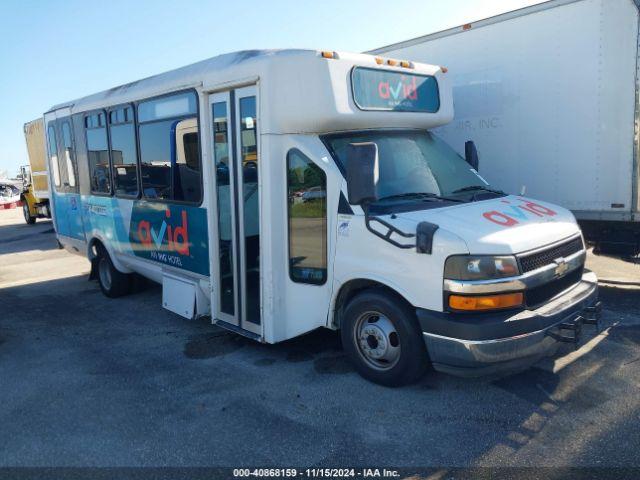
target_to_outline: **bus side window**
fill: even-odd
[[[60,175],[60,170],[58,161],[57,144],[56,138],[55,129],[51,122],[48,127],[48,139],[49,155],[53,177],[54,183],[56,189],[61,186]]]
[[[194,91],[190,91],[144,101],[138,104],[138,127],[140,151],[140,162],[143,196],[148,199],[171,200],[193,203],[200,203],[202,198],[202,176],[198,138],[197,97]]]
[[[327,276],[327,238],[326,177],[324,171],[298,150],[293,148],[287,155],[287,170],[289,250],[289,268],[290,278],[295,282],[315,284],[325,284]]]
[[[104,112],[100,112],[89,115],[85,117],[85,127],[90,178],[91,192],[101,194],[111,194],[111,180],[109,156],[105,116]]]
[[[64,153],[68,178],[68,185],[75,189],[76,185],[76,165],[75,152],[73,144],[73,140],[69,121],[65,120],[62,124],[62,136]]]
[[[113,167],[113,177],[115,194],[118,196],[137,197],[138,193],[137,166],[137,156],[133,110],[131,106],[117,108],[109,112],[110,145]]]
[[[174,175],[174,200],[192,202],[196,203],[200,201],[201,195],[201,179],[198,128],[197,118],[190,118],[180,121],[176,126],[176,159]]]

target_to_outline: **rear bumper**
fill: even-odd
[[[522,368],[534,363],[542,357],[553,354],[561,341],[579,341],[580,326],[584,323],[593,323],[598,313],[595,309],[598,295],[597,277],[593,272],[584,272],[581,281],[546,304],[534,310],[470,315],[451,314],[418,309],[417,313],[429,355],[435,369],[460,376],[476,376]],[[572,331],[573,335],[567,335],[566,331]]]

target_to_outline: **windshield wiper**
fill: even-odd
[[[479,191],[484,191],[500,195],[507,195],[504,191],[493,189],[484,186],[476,185],[474,186],[469,186],[465,187],[455,190],[452,192],[453,194],[481,190]]]
[[[384,200],[388,200],[408,198],[412,198],[424,200],[437,200],[457,202],[463,202],[463,200],[454,198],[446,197],[441,196],[434,193],[426,192],[410,192],[408,193],[404,193],[385,196],[378,199],[378,201]]]

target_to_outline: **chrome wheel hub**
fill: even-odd
[[[360,317],[355,325],[354,338],[359,352],[362,358],[373,367],[380,370],[387,370],[395,366],[400,357],[400,347],[399,338],[393,323],[385,316],[376,312],[368,312]]]

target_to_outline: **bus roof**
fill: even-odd
[[[213,72],[219,72],[245,62],[269,58],[287,56],[303,53],[316,53],[312,50],[294,49],[267,49],[263,50],[245,50],[223,54],[165,72],[121,85],[96,93],[52,106],[48,111],[53,111],[70,106],[76,111],[82,111],[86,110],[85,106],[92,110],[99,103],[105,102],[112,104],[120,103],[122,97],[143,98],[156,95],[154,92],[165,90],[173,90],[182,86],[189,87],[193,86],[207,74]]]
[[[141,100],[184,89],[195,88],[207,93],[260,82],[262,127],[262,133],[312,133],[361,128],[395,127],[430,128],[447,123],[453,118],[453,105],[449,84],[441,67],[411,62],[409,67],[367,54],[340,52],[332,52],[333,57],[325,58],[318,50],[287,49],[283,50],[248,50],[221,55],[203,61],[116,87],[52,107],[48,113],[61,109],[73,114]],[[354,102],[351,92],[351,74],[355,66],[398,72],[404,75],[412,74],[436,77],[440,106],[436,113],[361,110]]]

